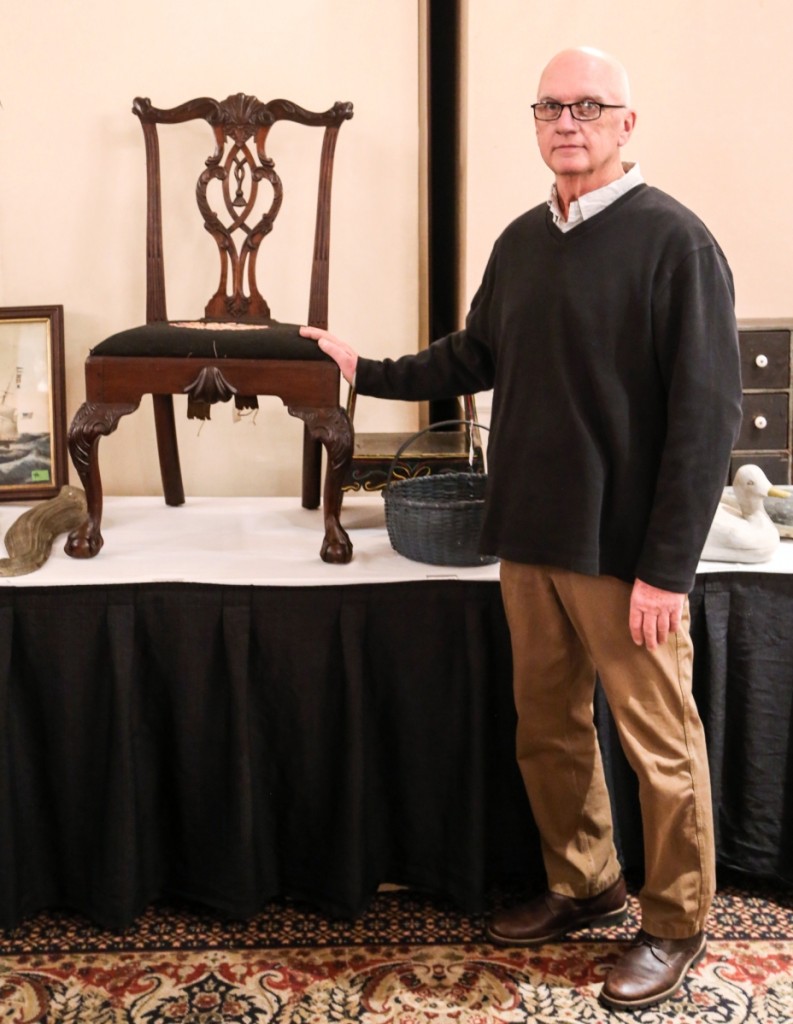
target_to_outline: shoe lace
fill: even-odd
[[[660,963],[667,967],[671,966],[671,961],[668,955],[662,948],[654,938],[644,931],[639,931],[634,941],[634,946],[646,946]]]

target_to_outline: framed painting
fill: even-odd
[[[63,306],[0,307],[0,501],[23,501],[54,497],[68,480],[65,414],[65,380],[63,338]]]

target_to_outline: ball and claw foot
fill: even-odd
[[[338,524],[330,524],[327,529],[320,553],[323,561],[333,564],[346,564],[351,561],[353,552],[352,544],[346,531]]]
[[[97,555],[103,546],[103,537],[99,531],[89,529],[89,525],[85,524],[69,534],[64,549],[67,555],[74,558],[88,559]]]

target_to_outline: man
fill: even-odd
[[[705,922],[715,886],[712,809],[703,729],[692,697],[687,595],[722,488],[740,417],[740,380],[732,277],[724,255],[708,230],[690,211],[643,181],[637,165],[623,166],[620,152],[631,136],[636,121],[624,67],[603,52],[584,48],[562,51],[544,69],[533,109],[540,154],[555,176],[550,201],[514,220],[497,241],[463,329],[397,362],[360,359],[347,344],[322,331],[306,328],[363,394],[405,399],[443,397],[494,387],[487,502],[481,548],[501,558],[501,583],[513,650],[518,759],[542,843],[549,890],[534,901],[496,913],[487,930],[492,942],[536,946],[584,926],[620,921],[626,914],[626,891],[612,837],[610,808],[593,721],[594,675],[599,675],[627,757],[638,777],[645,843],[645,880],[639,894],[643,929],[606,978],[600,997],[609,1006],[636,1009],[672,996],[705,952]]]

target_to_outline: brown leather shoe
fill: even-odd
[[[629,1009],[645,1007],[669,998],[681,987],[689,970],[704,957],[707,945],[705,933],[701,932],[690,938],[682,939],[661,939],[640,930],[632,946],[620,959],[609,973],[601,991],[600,999],[606,1006]]]
[[[590,926],[606,926],[616,924],[624,920],[627,915],[627,895],[624,879],[620,876],[614,884],[604,891],[591,898],[577,899],[547,891],[530,902],[497,912],[490,921],[486,929],[487,938],[498,945],[528,946],[538,946],[556,939],[571,931]]]

